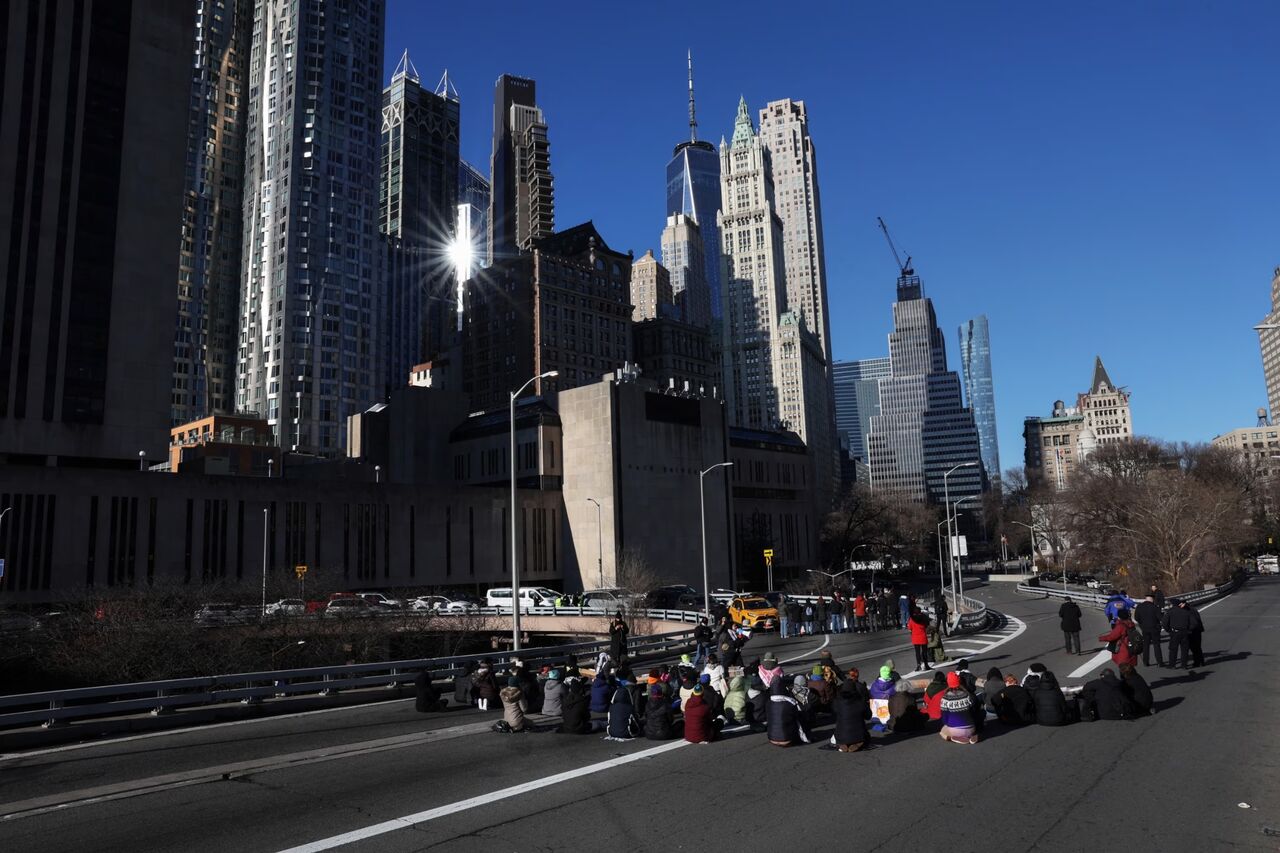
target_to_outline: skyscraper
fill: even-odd
[[[781,222],[774,212],[774,197],[768,151],[756,133],[744,98],[740,100],[732,141],[720,144],[722,208],[717,219],[724,251],[721,260],[723,291],[723,353],[725,396],[731,425],[759,429],[775,429],[780,421],[779,394],[774,345],[778,319],[786,307],[783,274]]]
[[[891,375],[890,359],[886,357],[849,361],[836,361],[832,368],[835,403],[835,416],[838,430],[847,435],[851,454],[864,462],[868,459],[868,441],[871,417],[880,414],[880,380]]]
[[[494,128],[491,171],[490,257],[495,260],[521,250],[531,250],[534,241],[551,235],[554,229],[554,193],[546,123],[542,111],[536,106],[536,81],[503,74],[495,84],[494,109]]]
[[[244,228],[244,281],[241,298],[238,409],[257,412],[270,422],[280,443],[323,453],[339,453],[345,445],[346,418],[382,398],[385,295],[382,291],[382,251],[377,242],[379,141],[384,0],[351,0],[336,7],[321,0],[258,0],[255,13],[248,110]]]
[[[0,6],[0,90],[3,94],[0,116],[0,252],[6,271],[0,278],[0,463],[137,466],[140,452],[159,462],[167,444],[172,402],[179,262],[173,243],[183,213],[183,160],[190,112],[195,3],[18,3]],[[5,527],[17,518],[36,519],[36,495],[25,495]],[[52,529],[52,496],[46,517]]]
[[[662,261],[669,273],[673,295],[680,308],[681,318],[685,323],[710,329],[715,321],[711,304],[711,295],[706,279],[705,250],[700,227],[691,217],[681,213],[676,213],[667,217],[667,224],[662,233],[661,240]]]
[[[190,99],[186,146],[186,166],[177,284],[178,297],[173,360],[173,383],[170,421],[178,425],[212,413],[234,410],[240,291],[246,85],[253,21],[253,0],[197,0],[193,61],[190,67]]]
[[[951,500],[983,492],[985,483],[976,428],[971,411],[963,405],[960,377],[947,369],[945,346],[931,300],[923,296],[920,280],[910,267],[905,267],[897,281],[897,300],[894,305],[894,330],[889,336],[891,376],[880,380],[881,413],[870,418],[869,450],[872,490],[915,502],[942,503],[944,494],[944,474],[959,465],[945,483]]]
[[[1259,339],[1269,406],[1272,419],[1280,417],[1280,265],[1273,272],[1270,293],[1271,309],[1264,319],[1259,330]]]
[[[776,212],[782,223],[783,245],[788,309],[802,315],[807,326],[819,340],[824,358],[830,361],[831,347],[821,214],[818,185],[816,156],[809,128],[804,102],[785,99],[768,103],[760,112],[759,138],[769,150]]]
[[[666,215],[670,226],[670,217],[675,214],[683,214],[699,226],[703,252],[704,272],[711,318],[718,322],[722,314],[721,244],[717,217],[721,207],[721,160],[713,144],[698,139],[694,96],[691,52],[688,59],[689,139],[678,144],[667,167]],[[666,257],[664,248],[664,263],[672,270],[672,262]]]
[[[980,315],[959,327],[960,356],[967,402],[972,411],[979,438],[984,468],[993,487],[999,488],[1001,470],[999,459],[988,319],[985,315]]]
[[[470,163],[460,160],[458,186],[458,232],[461,237],[463,229],[461,224],[464,220],[469,223],[470,265],[473,270],[488,266],[490,262],[489,247],[489,224],[488,219],[491,202],[491,192],[489,180]]]
[[[783,428],[795,431],[811,450],[817,474],[824,481],[816,481],[817,490],[823,499],[829,498],[828,488],[834,489],[839,477],[838,444],[833,430],[834,414],[831,410],[830,382],[819,339],[807,327],[801,314],[788,310],[779,316],[775,342],[780,414]]]

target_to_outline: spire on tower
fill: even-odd
[[[440,97],[457,102],[459,98],[457,91],[449,77],[448,70],[445,69],[442,77],[435,90],[435,94]]]
[[[392,78],[394,80],[400,77],[406,77],[410,79],[415,83],[420,82],[420,77],[409,56],[407,48],[403,53],[401,59],[397,65]]]
[[[695,105],[692,61],[691,50],[688,50],[688,93],[689,97],[688,106],[689,110],[690,142],[697,142],[697,124],[695,112]]]
[[[755,129],[744,96],[740,96],[740,101],[731,144],[735,148],[744,145],[749,145],[755,136]]]

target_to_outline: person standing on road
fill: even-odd
[[[1164,667],[1164,658],[1161,634],[1161,607],[1152,591],[1134,609],[1134,620],[1144,635],[1144,645],[1142,655],[1144,666],[1150,666],[1150,654],[1154,650],[1157,663],[1159,667]]]
[[[707,658],[712,645],[713,635],[705,617],[700,617],[694,630],[695,650],[694,665],[701,665]]]
[[[1197,609],[1189,603],[1184,601],[1182,605],[1191,615],[1191,630],[1189,636],[1189,645],[1194,667],[1204,667],[1202,640],[1204,629],[1203,620]]]
[[[1180,659],[1184,670],[1190,668],[1189,651],[1189,641],[1194,622],[1191,613],[1184,607],[1179,599],[1173,599],[1171,608],[1165,612],[1162,622],[1162,627],[1169,635],[1169,651],[1168,668],[1178,669]]]
[[[904,628],[908,627],[911,615],[911,604],[909,594],[904,590],[899,596],[898,600],[899,618],[899,628]]]
[[[880,620],[880,630],[884,631],[891,630],[894,626],[895,621],[894,606],[894,601],[890,591],[881,589],[879,604]]]
[[[1153,582],[1150,587],[1149,597],[1156,603],[1157,607],[1163,610],[1165,603],[1165,595],[1161,589],[1155,584]]]
[[[779,637],[784,639],[789,636],[790,618],[789,603],[785,595],[780,598],[776,608],[779,619]]]
[[[1061,629],[1064,635],[1065,649],[1067,654],[1081,654],[1080,637],[1082,612],[1078,605],[1072,600],[1066,600],[1061,605],[1058,612]]]
[[[947,601],[943,589],[940,587],[936,592],[934,603],[934,609],[939,625],[939,629],[943,636],[949,636],[948,625],[948,617],[949,615]]]
[[[616,664],[621,664],[626,657],[629,629],[624,620],[621,611],[617,611],[609,627],[610,643],[610,657]]]
[[[916,657],[916,666],[917,670],[927,671],[931,669],[928,659],[928,635],[929,617],[917,608],[910,616],[909,625],[910,636]]]
[[[1109,632],[1098,637],[1099,642],[1108,643],[1111,651],[1111,659],[1117,666],[1127,664],[1136,664],[1136,659],[1131,649],[1131,642],[1130,631],[1137,635],[1137,629],[1131,618],[1128,609],[1121,608],[1116,611],[1116,618],[1112,628]]]
[[[796,637],[800,635],[803,615],[803,608],[800,602],[792,598],[787,600],[785,607],[790,623],[788,637]]]
[[[867,621],[867,599],[860,591],[853,601],[854,630],[860,633],[867,632],[869,628]]]

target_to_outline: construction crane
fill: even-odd
[[[887,227],[884,221],[881,217],[877,216],[879,226],[883,232],[902,276],[909,276],[914,274],[914,270],[911,267],[911,256],[907,256],[905,264],[901,259]]]

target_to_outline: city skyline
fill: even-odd
[[[535,77],[555,146],[557,220],[568,224],[591,218],[614,245],[641,254],[658,243],[664,166],[688,126],[687,51],[696,63],[698,139],[728,137],[739,93],[757,105],[784,98],[806,101],[817,146],[825,148],[823,202],[834,358],[845,361],[883,355],[889,324],[882,290],[897,274],[874,224],[877,213],[890,220],[900,241],[927,269],[944,329],[986,312],[993,326],[993,371],[999,378],[999,441],[1007,447],[1020,447],[1022,418],[1044,410],[1044,388],[1076,387],[1097,353],[1134,388],[1141,432],[1168,439],[1206,441],[1249,417],[1266,399],[1254,325],[1266,311],[1268,287],[1276,259],[1264,237],[1280,226],[1262,187],[1237,181],[1242,169],[1273,174],[1261,151],[1277,120],[1242,106],[1260,95],[1270,9],[1248,4],[1229,20],[1203,12],[1154,18],[1137,10],[1106,9],[1108,27],[1093,27],[1087,15],[1058,15],[1002,3],[970,16],[938,4],[925,10],[836,9],[834,23],[851,23],[857,51],[835,37],[841,25],[814,34],[803,55],[783,69],[731,62],[742,24],[690,9],[693,19],[602,80],[579,72],[596,61],[617,66],[605,45],[581,38],[586,23],[519,12],[493,22],[492,39],[505,48],[499,55],[438,42],[430,33],[466,22],[466,10],[445,10],[428,25],[411,4],[390,0],[387,75],[407,47],[426,78],[448,67],[464,102],[463,157],[487,163],[490,86],[502,72]],[[888,35],[908,27],[927,62],[894,78]],[[1071,333],[1055,334],[1053,363],[1033,373],[1024,349],[1047,329],[1046,316]],[[1231,113],[1235,149],[1229,158],[1195,117]],[[1193,322],[1213,348],[1175,346],[1162,329]],[[1186,382],[1203,384],[1212,400],[1193,411],[1179,402]],[[1195,287],[1223,292],[1233,295],[1201,311],[1186,304]],[[1181,184],[1166,179],[1188,157],[1204,157],[1204,167]],[[825,83],[819,67],[847,54],[849,73]],[[1169,76],[1169,86],[1148,99],[1147,66]],[[1172,62],[1180,50],[1206,56],[1193,73]],[[615,121],[628,130],[602,144],[599,129]],[[599,205],[593,190],[606,182],[615,188],[610,205]],[[1086,53],[1062,50],[1075,39],[1088,41]],[[1017,79],[1024,68],[1043,69],[1032,81]],[[1109,299],[1118,310],[1098,313],[1093,304]],[[611,9],[593,27],[626,16]],[[1099,136],[1089,129],[1098,120],[1112,129]],[[1064,103],[1071,126],[1060,128]],[[1134,112],[1134,98],[1151,101]],[[1059,97],[1039,97],[1033,86]]]

